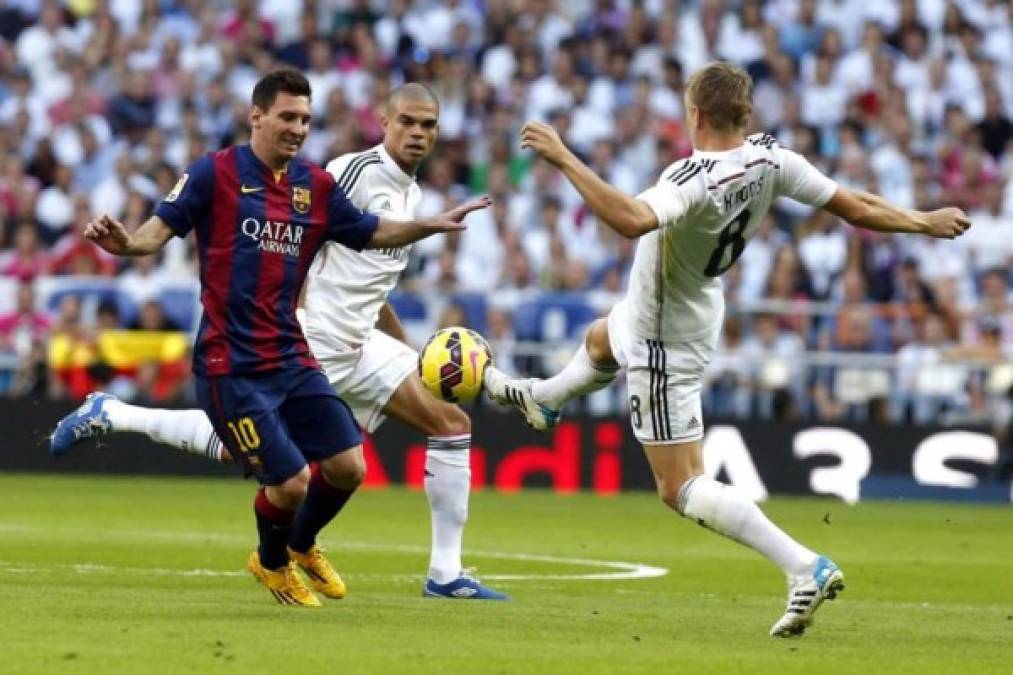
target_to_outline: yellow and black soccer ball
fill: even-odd
[[[427,388],[435,397],[448,402],[470,402],[478,396],[482,388],[482,376],[487,365],[492,362],[492,351],[485,339],[476,331],[461,327],[449,327],[437,331],[428,341],[420,352],[418,367],[419,375]]]

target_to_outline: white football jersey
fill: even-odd
[[[365,343],[378,318],[379,312],[408,262],[411,246],[385,249],[365,249],[359,252],[334,242],[327,242],[318,252],[306,277],[305,285],[303,329],[314,350],[322,347],[340,351]],[[345,154],[331,161],[326,167],[355,206],[363,210],[391,220],[412,220],[421,197],[421,191],[414,178],[403,171],[381,144],[363,152]]]
[[[689,341],[713,334],[723,320],[724,301],[720,276],[736,262],[776,198],[783,195],[818,208],[829,202],[837,186],[800,155],[779,146],[773,137],[756,133],[741,146],[730,151],[712,152],[695,151],[693,155],[666,168],[656,185],[638,195],[657,215],[659,228],[639,238],[625,303],[634,332],[641,337],[674,341]]]

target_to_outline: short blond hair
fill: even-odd
[[[687,99],[706,116],[711,126],[717,131],[732,131],[744,129],[748,126],[752,110],[752,80],[749,74],[736,65],[724,62],[714,62],[695,72],[688,80],[686,91]]]

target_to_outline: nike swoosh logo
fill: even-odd
[[[248,194],[258,192],[264,190],[264,187],[252,187],[245,185],[241,185],[241,192],[244,194]]]

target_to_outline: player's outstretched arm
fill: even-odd
[[[894,205],[880,197],[869,193],[838,187],[832,198],[823,208],[829,212],[858,227],[881,232],[913,234],[923,234],[937,238],[952,239],[961,235],[971,226],[971,222],[963,211],[957,208],[944,208],[929,212],[924,212],[907,209]]]
[[[171,228],[158,216],[152,216],[132,234],[128,233],[124,225],[107,214],[103,214],[87,224],[83,235],[108,252],[120,256],[142,256],[151,254],[161,249],[173,235]]]
[[[467,226],[462,222],[466,215],[474,211],[486,208],[493,202],[487,195],[468,201],[450,210],[432,217],[405,222],[381,218],[375,231],[366,248],[390,248],[403,246],[425,238],[434,234],[464,230]]]
[[[559,168],[581,195],[588,206],[599,220],[625,238],[636,238],[659,227],[657,215],[645,202],[626,194],[612,186],[598,176],[568,149],[552,126],[537,122],[527,122],[521,132],[521,147],[533,150],[546,160]]]

